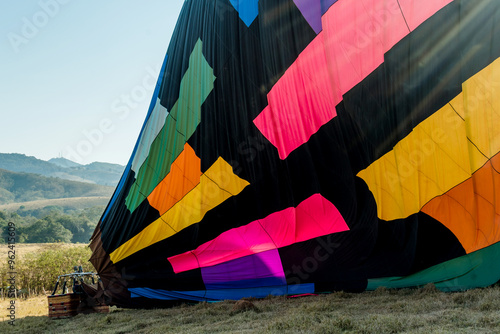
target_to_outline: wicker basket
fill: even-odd
[[[48,296],[49,318],[55,318],[53,319],[73,317],[78,314],[101,313],[109,313],[109,306],[105,305],[90,305],[83,300],[83,295],[79,294],[70,293],[68,294],[54,295]]]
[[[49,312],[48,314],[50,318],[65,318],[75,316],[78,314],[78,309],[80,305],[81,300],[80,295],[74,294],[62,294],[60,295],[56,295],[48,296],[48,304]]]

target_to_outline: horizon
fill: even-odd
[[[24,156],[28,158],[34,158],[41,161],[48,162],[52,162],[49,160],[59,159],[63,159],[70,162],[83,166],[86,166],[95,163],[102,163],[120,165],[118,166],[126,167],[126,165],[121,164],[112,162],[100,161],[93,161],[88,163],[82,164],[67,158],[60,156],[47,159],[47,160],[39,158],[35,156],[17,152],[5,153],[7,152],[0,152],[0,155],[5,154],[20,155]]]

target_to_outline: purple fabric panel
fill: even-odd
[[[240,258],[223,263],[214,266],[201,268],[202,277],[207,289],[244,287],[259,286],[284,285],[286,281],[279,253],[277,249],[271,250]]]
[[[325,14],[328,9],[336,2],[339,0],[321,0],[321,10],[322,14]]]
[[[321,19],[322,13],[322,4],[320,0],[313,0],[315,1],[307,0],[294,0],[294,2],[299,10],[300,10],[302,14],[313,30],[318,34],[322,29]]]
[[[326,12],[337,0],[294,0],[295,4],[309,24],[316,33],[317,34],[322,31],[322,25],[321,18]]]

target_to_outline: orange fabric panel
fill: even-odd
[[[497,195],[500,191],[500,153],[498,153],[470,178],[443,195],[435,198],[423,207],[422,211],[439,221],[454,233],[468,254],[469,253],[484,248],[500,241],[500,196]]]
[[[167,175],[153,191],[148,197],[149,204],[159,211],[160,215],[162,215],[170,209],[175,204],[179,201],[190,191],[196,187],[200,183],[201,171],[201,160],[196,155],[193,149],[186,143],[182,152],[173,163],[170,171]]]

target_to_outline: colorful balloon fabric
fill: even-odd
[[[500,279],[500,6],[497,0],[186,0],[170,43],[146,120],[125,172],[91,240],[92,262],[103,281],[104,293],[110,303],[131,307],[187,301],[207,301],[336,291],[362,291],[379,287],[413,287],[434,283],[440,290],[453,291],[491,285]]]

